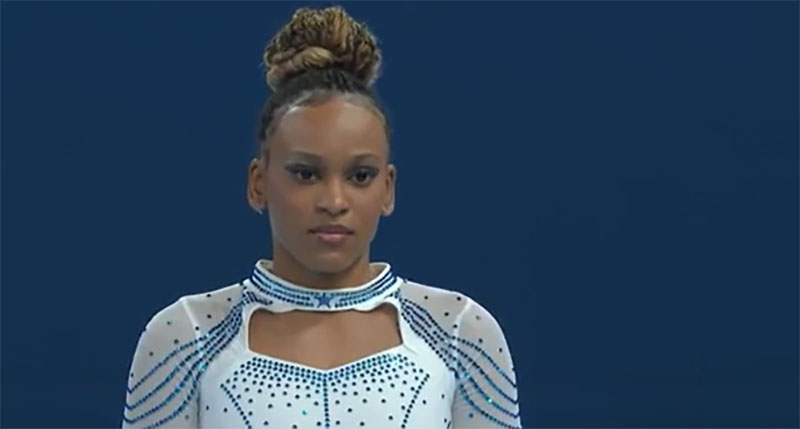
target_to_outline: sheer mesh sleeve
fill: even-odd
[[[193,325],[182,305],[181,300],[154,315],[140,336],[131,366],[122,423],[122,428],[152,428],[159,427],[182,428],[198,428],[198,400],[199,396],[198,375],[203,369],[198,367],[202,350],[201,338],[196,338]]]
[[[452,409],[453,428],[521,428],[517,394],[516,379],[511,356],[504,334],[498,322],[488,311],[472,300],[468,300],[457,322],[455,340],[456,345],[453,363],[456,377],[456,389]]]
[[[498,322],[486,309],[470,298],[458,292],[435,288],[407,281],[407,287],[403,290],[402,317],[416,334],[434,351],[454,377],[454,390],[452,395],[451,420],[445,422],[451,429],[476,428],[521,428],[517,393],[516,378],[511,357],[504,334]]]

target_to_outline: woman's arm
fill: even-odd
[[[511,356],[504,334],[499,324],[488,311],[472,300],[468,300],[456,323],[456,335],[454,351],[454,361],[456,376],[456,389],[452,409],[453,429],[472,428],[521,428],[515,373]]]
[[[181,428],[198,428],[199,375],[202,371],[202,337],[196,337],[193,325],[184,308],[183,301],[179,300],[154,316],[141,334],[133,359],[129,376],[122,426],[124,428],[154,428],[158,427]]]

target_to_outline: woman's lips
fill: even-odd
[[[321,225],[312,229],[311,232],[314,233],[323,233],[344,234],[352,234],[353,232],[352,230],[342,225],[338,224],[330,224],[326,225]]]
[[[352,234],[346,233],[341,233],[319,232],[312,233],[317,237],[318,240],[326,244],[335,245],[341,244]]]
[[[353,231],[343,225],[333,224],[321,225],[311,230],[311,233],[315,235],[320,242],[330,245],[338,245],[346,241],[349,236],[353,234]]]

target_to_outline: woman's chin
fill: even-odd
[[[348,253],[342,252],[329,251],[327,252],[320,252],[308,258],[307,266],[313,270],[320,273],[333,274],[344,271],[351,267],[357,258]]]

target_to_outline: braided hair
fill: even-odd
[[[273,92],[261,111],[258,130],[258,155],[268,154],[268,142],[276,125],[284,114],[293,107],[317,104],[338,96],[345,96],[349,101],[373,110],[383,121],[388,141],[389,127],[385,111],[372,85],[377,78],[381,62],[381,53],[376,38],[367,28],[365,24],[357,22],[339,6],[322,9],[299,8],[288,22],[276,33],[267,45],[263,55],[266,82]]]

